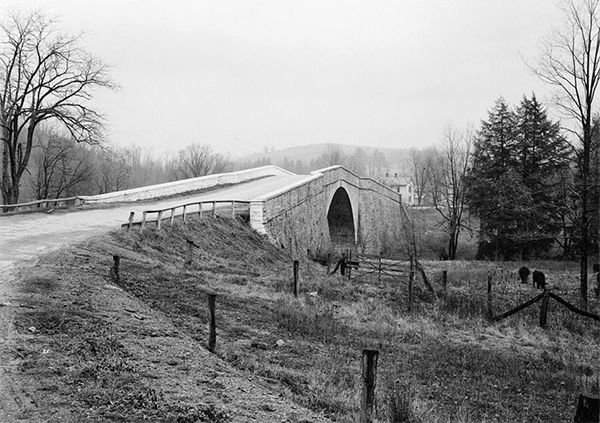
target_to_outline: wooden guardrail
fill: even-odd
[[[249,213],[250,205],[250,201],[226,200],[217,200],[215,201],[206,201],[183,204],[168,208],[157,210],[147,210],[142,212],[142,219],[138,222],[134,222],[135,212],[131,212],[128,223],[121,224],[121,227],[125,227],[129,231],[134,226],[140,226],[140,232],[143,231],[148,223],[155,223],[157,231],[161,229],[163,220],[169,220],[170,225],[173,225],[175,218],[181,216],[185,224],[189,215],[197,214],[202,220],[205,212],[209,213],[213,217],[219,216],[218,208],[228,210],[227,215],[234,218],[238,215]],[[148,216],[157,214],[155,219],[150,220]]]
[[[44,208],[58,207],[61,205],[67,206],[68,205],[78,205],[83,202],[80,197],[75,196],[75,197],[62,198],[54,199],[46,199],[33,201],[25,203],[14,204],[0,205],[0,209],[5,213],[12,211],[15,212],[22,211],[23,208],[35,209]]]

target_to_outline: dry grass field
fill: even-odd
[[[380,351],[376,396],[376,419],[381,422],[572,422],[579,393],[598,393],[600,372],[600,324],[575,314],[551,300],[547,329],[539,328],[539,303],[497,324],[487,320],[487,277],[493,275],[493,311],[497,315],[539,294],[531,285],[520,285],[516,271],[523,263],[453,262],[423,261],[424,268],[440,297],[435,302],[418,276],[415,282],[414,310],[407,313],[406,284],[393,278],[325,276],[325,267],[301,257],[299,297],[292,296],[292,257],[271,245],[241,221],[217,218],[191,222],[142,233],[121,231],[63,252],[59,258],[42,259],[36,270],[23,278],[24,307],[18,317],[18,329],[25,339],[14,355],[20,362],[21,386],[29,386],[31,400],[37,404],[25,417],[40,417],[40,421],[152,421],[177,422],[280,421],[297,422],[322,421],[355,422],[359,411],[361,388],[361,354],[364,347]],[[545,272],[554,292],[577,306],[577,266],[572,263],[526,263]],[[214,356],[205,350],[208,334],[207,293],[217,293],[217,342]],[[234,388],[214,375],[225,370],[253,383],[254,388]],[[120,282],[110,281],[112,254],[121,255]],[[184,266],[188,239],[196,244],[192,266]],[[448,289],[444,293],[441,283],[442,270],[448,271]],[[599,302],[594,297],[589,311],[599,313]],[[272,395],[290,406],[266,402]],[[247,415],[262,413],[255,421],[243,416],[244,405]],[[118,303],[107,294],[123,292]],[[251,398],[245,402],[237,398],[245,392]],[[169,351],[170,356],[158,355],[158,351]]]

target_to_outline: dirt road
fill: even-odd
[[[91,237],[117,229],[127,221],[130,212],[134,211],[138,215],[145,210],[166,208],[182,204],[198,201],[231,200],[248,201],[263,195],[280,190],[301,180],[307,176],[288,175],[264,178],[199,194],[152,202],[134,203],[121,203],[105,208],[90,209],[86,208],[77,208],[58,210],[48,213],[35,213],[0,216],[0,363],[0,421],[11,421],[11,416],[33,406],[26,390],[16,388],[18,385],[14,379],[18,358],[16,354],[13,321],[15,311],[19,308],[23,295],[15,277],[18,271],[29,268],[35,264],[38,257],[66,246],[79,243]]]

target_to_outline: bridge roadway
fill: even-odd
[[[102,234],[119,228],[121,224],[126,223],[130,212],[134,211],[137,217],[145,210],[170,208],[174,206],[193,202],[227,200],[249,201],[266,194],[276,192],[311,176],[294,174],[268,177],[193,195],[184,195],[165,200],[124,203],[118,203],[105,208],[87,209],[68,209],[56,210],[51,213],[35,213],[0,216],[0,275],[7,275],[17,264],[68,245],[83,241],[89,237]]]

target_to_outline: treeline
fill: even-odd
[[[377,149],[372,150],[369,152],[362,148],[358,147],[353,150],[350,154],[344,152],[340,144],[331,143],[327,145],[323,152],[319,155],[307,161],[285,157],[281,160],[277,161],[272,161],[269,157],[265,157],[252,161],[241,161],[234,164],[236,169],[243,169],[269,165],[276,165],[297,174],[307,174],[313,171],[327,167],[337,165],[341,165],[360,176],[375,178],[382,176],[389,168],[397,164],[391,163],[381,151]]]
[[[198,144],[191,144],[174,154],[158,157],[151,150],[138,146],[118,147],[91,145],[77,142],[71,138],[47,128],[37,130],[26,175],[22,178],[21,201],[60,198],[82,195],[93,195],[190,178],[232,170],[234,166],[231,160],[225,156],[214,152],[209,146]]]

